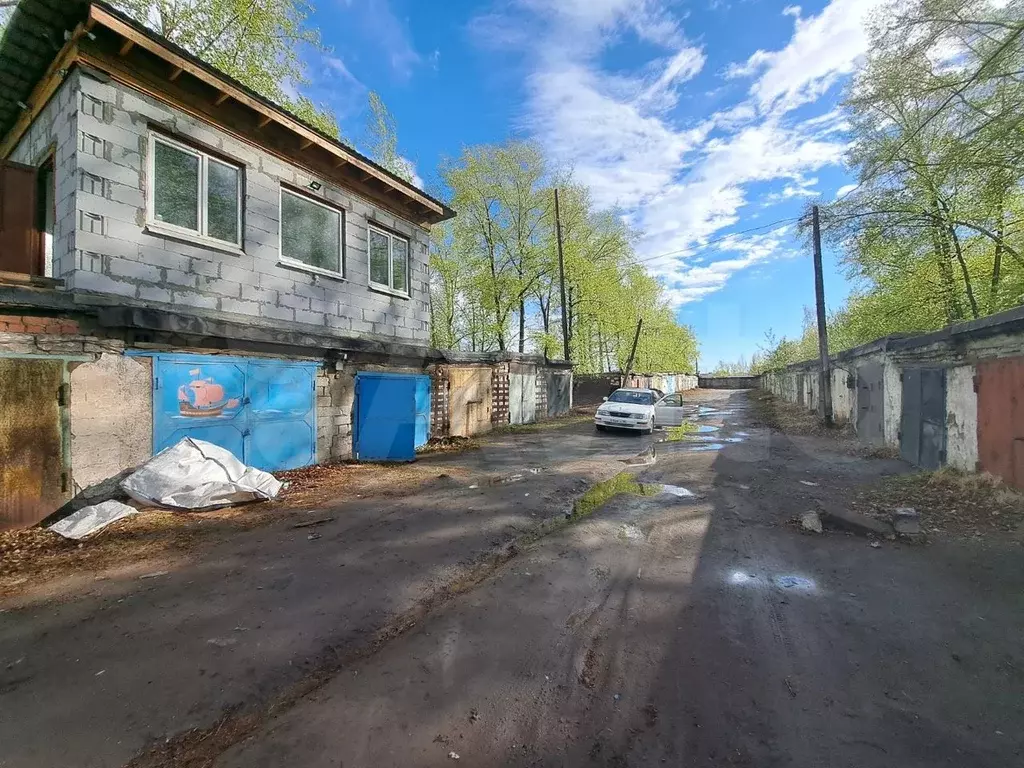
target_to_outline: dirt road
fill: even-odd
[[[339,504],[317,540],[291,528],[255,530],[189,564],[148,580],[105,580],[73,599],[17,605],[0,616],[0,766],[119,766],[137,755],[134,765],[303,766],[647,766],[997,766],[1024,765],[1024,552],[1015,540],[936,538],[927,546],[885,542],[877,549],[850,535],[804,536],[787,521],[820,499],[840,503],[864,482],[908,469],[900,462],[847,456],[827,438],[792,438],[751,425],[745,393],[713,393],[692,416],[704,428],[681,442],[659,444],[657,463],[640,469],[640,480],[661,486],[645,496],[618,496],[589,517],[527,544],[521,537],[541,520],[558,518],[583,486],[623,470],[622,461],[648,446],[648,438],[595,434],[587,423],[503,436],[462,457],[435,457],[439,475],[456,466],[469,474],[439,478],[412,498]],[[481,562],[480,552],[504,554]]]
[[[587,520],[545,540],[472,593],[464,595],[379,653],[344,670],[335,679],[222,756],[218,766],[423,766],[459,764],[485,766],[858,766],[1007,766],[1024,764],[1024,651],[1024,572],[1019,545],[939,540],[926,547],[887,543],[876,549],[855,536],[805,536],[783,522],[819,497],[841,500],[850,488],[882,473],[906,471],[898,462],[864,460],[831,452],[826,441],[792,439],[747,426],[744,394],[726,394],[703,422],[722,425],[710,450],[695,451],[689,442],[663,452],[641,479],[681,486],[699,496],[619,497]]]

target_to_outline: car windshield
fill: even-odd
[[[608,402],[615,403],[625,403],[641,405],[650,405],[654,403],[654,395],[649,392],[618,390],[609,395]]]

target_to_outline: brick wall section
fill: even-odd
[[[537,370],[536,385],[536,421],[546,420],[548,416],[548,394],[546,369],[542,366],[538,366]]]
[[[0,315],[0,332],[39,334],[67,334],[76,335],[80,333],[80,327],[76,321],[68,319],[48,317],[13,315]]]
[[[450,422],[449,403],[449,382],[447,366],[437,365],[431,373],[431,418],[430,437],[435,438],[446,437],[449,433]]]
[[[78,143],[78,91],[79,72],[75,69],[42,110],[9,157],[11,161],[37,167],[53,152],[56,187],[53,256],[53,277],[64,277],[72,272],[76,264],[75,239],[77,225],[76,192],[78,185],[76,158]]]
[[[43,113],[15,151],[15,157],[34,163],[51,136],[58,140],[60,271],[68,289],[118,295],[181,309],[198,308],[216,310],[265,321],[288,320],[343,334],[364,334],[411,343],[424,343],[429,339],[427,277],[429,232],[252,146],[126,86],[112,82],[103,83],[77,70],[60,89],[52,111]],[[243,253],[215,249],[192,240],[147,232],[146,200],[150,126],[155,126],[186,143],[208,148],[244,166]],[[279,265],[279,195],[282,182],[305,190],[313,180],[324,184],[317,196],[345,210],[345,280]],[[368,285],[367,222],[371,220],[410,239],[410,298],[401,298],[371,290]]]
[[[497,362],[492,367],[492,402],[491,419],[493,424],[498,425],[510,424],[509,398],[510,392],[509,364],[505,362]]]
[[[331,372],[320,370],[317,377],[317,460],[321,463],[352,458],[352,417],[355,389],[355,379],[352,371]]]

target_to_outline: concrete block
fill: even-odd
[[[119,258],[137,260],[139,259],[139,244],[133,240],[105,236],[99,233],[95,233],[87,230],[78,230],[75,234],[75,244],[78,249],[102,254]]]
[[[277,290],[283,295],[294,293],[295,285],[295,280],[282,277],[277,275],[265,273],[260,273],[258,280],[259,287],[264,288]]]
[[[161,268],[140,262],[110,257],[107,261],[107,273],[114,277],[121,277],[134,279],[151,283],[160,283],[163,277]]]
[[[259,316],[259,311],[260,305],[258,302],[227,298],[221,298],[220,307],[222,311],[251,316]]]
[[[257,285],[258,275],[253,269],[227,262],[222,262],[220,266],[220,276],[225,279],[230,280],[245,285]]]
[[[293,293],[286,293],[282,291],[279,294],[278,305],[290,307],[297,310],[309,310],[310,306],[310,299]]]
[[[171,291],[166,288],[150,285],[139,285],[138,290],[137,297],[143,300],[170,304],[172,301]]]
[[[190,257],[190,267],[189,271],[196,274],[215,278],[220,277],[221,262],[217,259]]]
[[[325,325],[325,317],[323,313],[319,313],[307,310],[297,309],[295,311],[295,321],[305,323],[312,325],[321,326],[321,327]]]
[[[183,291],[175,290],[172,295],[172,303],[185,306],[207,309],[218,309],[219,298],[215,296],[189,291]]]
[[[241,291],[241,298],[244,300],[258,302],[262,304],[277,305],[278,291],[263,288],[253,285],[242,284]]]
[[[285,320],[293,321],[295,319],[294,310],[288,307],[281,307],[265,304],[260,304],[260,316],[272,319]]]
[[[164,268],[164,281],[172,286],[196,288],[198,284],[198,279],[196,275],[183,272],[179,270],[170,268]]]
[[[138,260],[161,267],[169,268],[185,274],[189,274],[191,263],[189,258],[168,250],[164,246],[164,241],[158,238],[146,238],[138,248]]]

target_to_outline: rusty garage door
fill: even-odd
[[[882,445],[884,441],[884,399],[883,366],[878,363],[863,364],[857,368],[857,406],[856,429],[858,437],[872,445]]]
[[[977,428],[979,465],[981,470],[992,474],[1019,489],[1024,490],[1024,356],[1004,359],[986,361],[978,363],[976,380],[978,424]]]
[[[932,368],[905,368],[902,374],[902,408],[901,427],[899,436],[901,457],[925,469],[937,469],[945,463],[946,443],[946,373],[944,369]]]
[[[453,366],[449,370],[450,435],[467,437],[487,432],[491,429],[491,417],[492,395],[491,389],[492,371],[490,366]]]
[[[31,525],[41,520],[62,506],[67,499],[62,424],[62,404],[65,364],[63,360],[11,358],[0,358],[0,504],[0,530]]]

